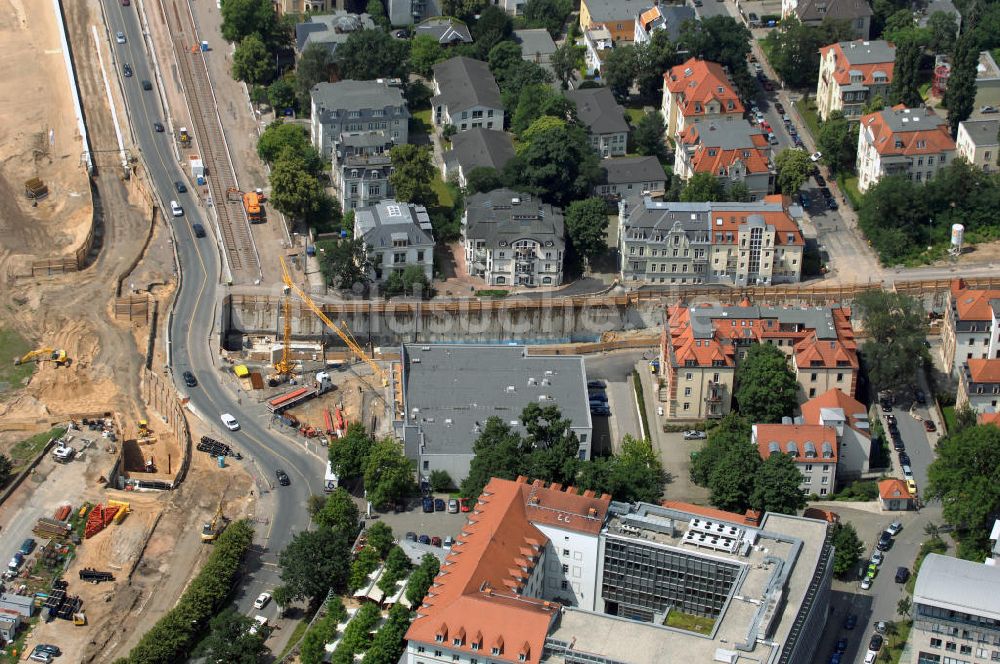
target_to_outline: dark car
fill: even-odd
[[[883,642],[883,637],[879,634],[873,634],[870,641],[869,645],[869,649],[876,652],[880,650],[882,646]]]
[[[923,424],[924,424],[925,431],[930,432],[934,432],[937,430],[936,426],[933,421],[929,420],[924,420]]]
[[[142,89],[146,91],[150,91],[152,89],[152,85],[150,81],[148,80],[143,80],[141,86],[142,84]]]
[[[846,630],[853,630],[857,623],[857,615],[852,613],[847,616],[843,624],[843,628]]]
[[[602,380],[592,380],[587,382],[587,387],[590,389],[603,389],[606,387],[606,383]]]
[[[438,536],[434,536],[430,538],[430,541],[431,545],[438,547],[442,547],[442,539]]]
[[[878,550],[882,551],[886,551],[891,547],[893,539],[891,533],[883,531],[880,536],[876,546]]]
[[[419,543],[427,545],[430,545],[431,541],[430,537],[424,534],[420,535],[418,539]]]
[[[918,389],[915,392],[915,398],[916,402],[920,405],[926,405],[927,400],[925,394],[922,390]]]
[[[608,398],[606,394],[602,392],[591,392],[589,395],[589,401],[592,403],[596,402],[603,403],[608,403]]]
[[[606,417],[610,415],[610,409],[606,406],[599,406],[591,405],[591,414],[597,416],[601,416]]]
[[[883,413],[892,413],[893,409],[892,404],[886,402],[882,402],[880,405]]]
[[[434,511],[434,500],[430,497],[424,497],[422,501],[422,512],[429,513]]]
[[[832,654],[827,664],[842,664],[842,653],[837,652]]]
[[[783,106],[780,102],[776,102],[775,104],[775,108],[779,114],[780,114],[784,115],[785,111],[784,107]]]
[[[434,505],[435,511],[442,511],[440,512],[446,511],[446,502],[442,499],[439,498],[434,500]]]
[[[910,576],[910,572],[908,568],[904,567],[898,567],[895,574],[895,583],[906,583]]]
[[[842,638],[837,641],[835,648],[835,652],[839,654],[846,652],[848,644],[848,638]]]
[[[196,238],[202,238],[206,237],[206,232],[204,228],[201,224],[196,223],[192,225],[192,230]]]
[[[894,425],[898,426],[898,422],[896,417],[894,415],[888,414],[885,419],[890,426]]]
[[[186,185],[180,181],[176,181],[174,184],[175,188],[178,193],[183,193],[187,192]]]
[[[276,470],[276,476],[278,481],[281,486],[290,486],[290,480],[286,472],[280,469]]]
[[[902,440],[898,437],[894,437],[893,442],[893,447],[895,451],[900,452],[905,452],[905,445]]]
[[[158,122],[154,122],[153,124],[153,128],[155,132],[160,133],[164,132],[164,126],[162,123]]]
[[[774,90],[774,86],[772,82],[768,79],[765,78],[762,82],[762,87],[763,85],[764,90],[769,92]]]
[[[133,75],[133,71],[131,67],[128,63],[127,63],[123,65],[123,73],[125,77],[130,77]]]
[[[820,187],[825,187],[826,183],[825,179],[822,175],[817,172],[814,176],[815,179],[817,183]]]
[[[405,535],[405,540],[408,541],[415,542],[417,541],[417,537],[416,533],[412,531],[408,531]]]
[[[426,496],[431,496],[431,487],[429,481],[425,480],[421,480],[420,485],[421,495]]]
[[[58,646],[51,644],[39,644],[35,647],[35,651],[42,651],[54,656],[58,656],[62,655],[61,650]]]
[[[899,453],[899,461],[901,465],[910,465],[910,458],[908,454],[904,451]]]
[[[194,375],[191,371],[183,371],[182,377],[184,384],[188,387],[194,387],[198,385],[197,380]]]
[[[32,538],[27,538],[23,541],[19,550],[22,554],[26,556],[31,554],[34,549],[36,545],[36,541]]]

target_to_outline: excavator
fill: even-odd
[[[48,360],[52,361],[58,366],[65,366],[69,361],[66,351],[61,349],[44,348],[31,351],[20,357],[14,358],[14,365],[20,365],[31,361],[40,362]]]
[[[220,499],[218,509],[211,522],[204,523],[201,535],[201,541],[207,543],[214,542],[223,531],[228,524],[228,520],[223,515],[222,509],[223,504]]]

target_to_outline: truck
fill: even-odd
[[[203,161],[196,155],[192,155],[189,160],[190,164],[191,175],[199,185],[204,185],[205,181],[206,173]]]
[[[269,412],[273,414],[279,414],[317,396],[318,392],[315,388],[309,387],[301,387],[268,400],[266,406]]]
[[[186,127],[180,127],[178,133],[178,137],[180,144],[184,147],[189,147],[191,143],[191,137]]]
[[[242,198],[245,211],[250,223],[262,223],[265,221],[261,205],[263,201],[262,196],[256,192],[245,192]]]
[[[333,472],[332,466],[331,462],[327,461],[324,483],[324,493],[330,493],[336,490],[339,485],[339,479],[336,473]]]

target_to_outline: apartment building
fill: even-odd
[[[679,135],[675,151],[674,174],[686,181],[698,173],[709,173],[715,176],[726,189],[740,183],[745,185],[750,193],[751,201],[761,200],[774,191],[776,173],[771,156],[771,148],[767,136],[744,119],[723,122],[709,121],[690,124]]]
[[[310,130],[311,142],[324,159],[332,159],[335,144],[342,134],[381,133],[385,141],[400,145],[408,142],[408,123],[410,114],[400,89],[383,80],[367,81],[344,80],[336,83],[319,83],[311,89],[311,109]]]
[[[484,490],[469,525],[464,528],[407,632],[406,664],[536,663],[661,664],[677,654],[690,662],[735,661],[737,644],[743,656],[762,662],[811,663],[828,608],[832,568],[832,548],[826,542],[826,522],[768,513],[759,521],[719,510],[681,503],[620,503],[569,487],[527,481],[522,476],[515,481],[493,478]],[[698,634],[682,624],[694,615],[710,626]],[[732,651],[730,660],[718,658]]]
[[[1000,567],[931,553],[923,559],[917,578],[912,600],[913,625],[908,640],[908,647],[912,648],[914,662],[918,664],[983,664],[1000,661]]]
[[[901,175],[918,182],[928,181],[940,170],[949,165],[956,155],[956,146],[946,121],[930,108],[907,108],[901,104],[889,109],[863,116],[859,133],[857,160],[858,187],[862,194],[884,176]]]
[[[654,33],[665,29],[671,42],[677,42],[681,34],[681,29],[685,22],[698,20],[694,8],[686,5],[667,5],[653,4],[655,5],[635,16],[633,41],[636,45],[650,42]]]
[[[956,406],[960,407],[967,404],[978,413],[991,413],[1000,412],[1000,359],[971,359],[966,360],[959,375],[959,385],[956,400]]]
[[[654,201],[648,193],[619,202],[620,225],[619,246],[621,261],[620,272],[623,283],[697,284],[714,283],[741,285],[799,282],[805,243],[801,231],[780,198],[750,203],[715,202],[693,203]]]
[[[528,404],[556,405],[578,439],[579,459],[590,459],[593,435],[586,382],[586,372],[582,357],[528,354],[526,347],[513,345],[444,344],[403,344],[401,352],[403,414],[393,425],[398,437],[403,441],[405,454],[416,463],[420,475],[426,478],[435,470],[446,470],[456,483],[466,478],[474,455],[473,445],[491,417],[497,417],[519,434],[526,433],[520,416]]]
[[[820,65],[816,97],[817,113],[824,122],[835,111],[841,111],[848,120],[859,120],[866,104],[876,97],[887,101],[893,76],[895,57],[895,46],[883,40],[869,41],[863,39],[832,44],[820,49]]]
[[[468,198],[462,220],[462,241],[468,274],[484,279],[487,284],[495,286],[556,286],[562,283],[565,248],[564,220],[561,210],[534,198],[529,194],[508,189],[500,189],[477,194]]]
[[[368,276],[372,281],[383,282],[395,271],[401,271],[410,266],[420,267],[429,283],[433,277],[433,258],[434,240],[430,218],[425,207],[408,203],[403,203],[390,199],[373,206],[360,208],[355,211],[353,237],[363,241],[371,263]]]
[[[597,24],[592,26],[584,32],[585,62],[586,76],[596,76],[600,74],[604,60],[615,46],[610,32],[605,26]]]
[[[603,25],[608,29],[614,43],[631,43],[634,37],[634,18],[648,7],[649,0],[582,0],[580,4],[580,12],[579,19],[581,31],[585,32],[596,25]]]
[[[433,87],[435,96],[431,100],[433,123],[439,127],[450,125],[460,132],[475,128],[503,130],[504,124],[504,110],[501,102],[499,89],[487,63],[461,56],[433,65]]]
[[[576,105],[578,119],[583,127],[587,129],[591,146],[602,158],[624,156],[627,151],[627,143],[629,132],[629,126],[625,119],[625,109],[616,102],[610,89],[605,87],[567,91],[564,96]]]
[[[996,325],[1000,313],[1000,290],[969,289],[963,280],[957,278],[951,282],[944,315],[944,323],[941,331],[943,360],[946,372],[957,376],[964,363],[973,359],[1000,359],[1000,326]]]
[[[752,428],[751,441],[757,448],[762,460],[774,454],[784,454],[791,458],[802,475],[800,488],[805,495],[815,494],[824,496],[835,491],[837,476],[836,431],[833,427],[821,425],[789,424],[754,424]]]
[[[723,417],[731,411],[735,371],[752,343],[770,343],[786,353],[799,386],[800,401],[806,401],[837,387],[846,394],[853,394],[857,387],[858,363],[857,346],[848,310],[842,307],[792,308],[757,307],[745,302],[737,306],[712,305],[690,306],[680,304],[666,307],[660,346],[660,376],[663,380],[658,396],[667,418],[677,420],[698,420]],[[816,425],[824,420],[812,420]]]
[[[1000,157],[1000,119],[992,120],[967,120],[960,123],[957,137],[956,146],[957,154],[969,163],[987,172],[996,172],[998,161]]]
[[[692,58],[687,61],[670,69],[664,76],[664,85],[661,111],[666,121],[666,136],[674,140],[687,127],[696,122],[714,121],[718,123],[741,120],[745,110],[722,65],[712,62]]]
[[[830,20],[846,23],[850,28],[855,38],[865,40],[869,38],[873,11],[867,0],[782,0],[782,19],[794,15],[802,24],[817,27]]]
[[[390,151],[394,144],[381,130],[370,132],[353,132],[340,134],[333,144],[333,152],[331,178],[344,212],[362,207],[374,205],[395,195],[389,179],[392,169]]]
[[[443,165],[443,173],[445,181],[453,179],[462,187],[466,187],[468,174],[476,168],[491,168],[499,172],[515,154],[510,136],[504,131],[479,128],[475,128],[454,135],[451,140],[452,149],[444,154]]]
[[[594,194],[615,203],[625,198],[648,192],[661,192],[665,191],[668,178],[657,157],[647,156],[645,157],[624,157],[602,160],[601,165],[602,177],[594,187]]]
[[[871,430],[867,407],[844,391],[854,387],[846,385],[846,375],[838,382],[845,383],[842,387],[834,387],[811,398],[801,405],[801,417],[795,419],[809,425],[829,427],[835,431],[837,440],[836,451],[837,466],[836,475],[839,480],[856,479],[870,471],[871,441]],[[813,382],[810,371],[810,384]]]

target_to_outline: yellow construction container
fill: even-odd
[[[236,376],[241,378],[248,377],[250,373],[248,368],[244,365],[236,365],[234,368],[234,372]]]

